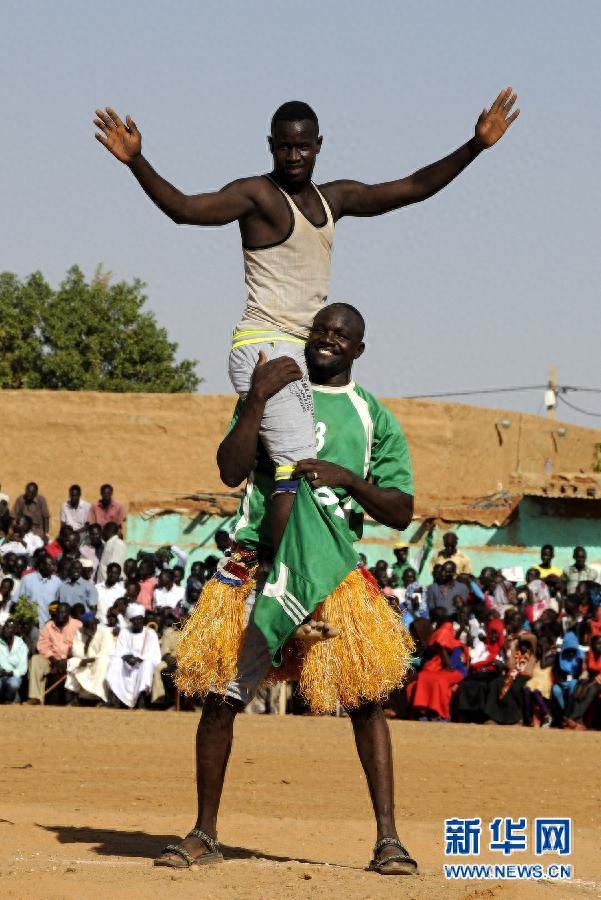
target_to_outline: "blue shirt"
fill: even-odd
[[[20,590],[20,595],[23,595],[32,602],[36,604],[38,609],[38,620],[40,629],[49,621],[50,617],[48,610],[49,605],[57,600],[59,589],[61,585],[60,579],[54,574],[47,578],[43,578],[37,570],[24,576],[21,581]]]
[[[72,606],[76,603],[84,603],[87,612],[95,610],[98,602],[98,596],[96,586],[92,583],[80,577],[74,582],[70,580],[61,582],[58,593],[58,600]]]

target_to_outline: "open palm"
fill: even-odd
[[[112,108],[107,107],[105,111],[97,109],[94,123],[101,132],[95,134],[96,139],[111,153],[119,160],[128,165],[141,153],[141,135],[131,117],[127,115],[125,125]]]
[[[488,148],[494,145],[504,134],[520,113],[519,109],[511,112],[517,97],[510,86],[499,93],[489,110],[484,109],[478,118],[475,129],[475,136],[482,148]]]

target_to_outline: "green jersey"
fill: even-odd
[[[344,387],[313,386],[314,414],[317,457],[346,468],[382,488],[393,488],[413,496],[413,478],[409,450],[403,431],[392,413],[372,395],[351,381]],[[233,533],[234,540],[245,545],[271,545],[270,530],[270,506],[274,483],[272,465],[261,455],[255,469],[250,475],[238,511]],[[313,491],[320,503],[330,514],[345,518],[354,541],[362,537],[364,510],[340,487],[318,487]],[[238,418],[235,411],[233,422]]]

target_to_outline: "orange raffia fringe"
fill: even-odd
[[[236,676],[238,661],[242,646],[245,624],[245,601],[255,585],[255,578],[251,577],[244,583],[237,586],[221,582],[218,578],[212,578],[206,583],[191,615],[182,631],[176,652],[177,664],[175,683],[182,692],[189,695],[205,695],[211,690],[217,693],[224,693],[229,682]]]
[[[359,570],[353,570],[313,613],[312,618],[323,619],[341,632],[337,638],[310,645],[303,661],[299,647],[303,642],[293,641],[286,646],[282,666],[272,672],[270,677],[281,681],[287,678],[299,678],[299,688],[314,713],[328,713],[334,711],[338,703],[347,708],[353,708],[367,701],[377,702],[383,699],[394,689],[402,685],[409,667],[413,641],[407,629],[373,582],[365,578]]]

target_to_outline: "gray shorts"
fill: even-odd
[[[269,456],[276,466],[291,466],[301,459],[314,457],[316,453],[313,414],[313,403],[311,387],[307,372],[303,344],[283,339],[247,344],[231,350],[229,360],[229,375],[234,388],[243,400],[249,391],[254,370],[261,350],[269,360],[284,356],[292,357],[304,373],[302,379],[287,385],[267,401],[260,426],[260,437]]]
[[[271,660],[265,638],[254,622],[253,613],[255,601],[257,594],[256,586],[246,600],[245,618],[246,623],[243,646],[240,658],[236,677],[226,688],[226,696],[241,702],[245,706],[250,703],[270,670]],[[263,583],[259,583],[259,592],[262,588]]]

